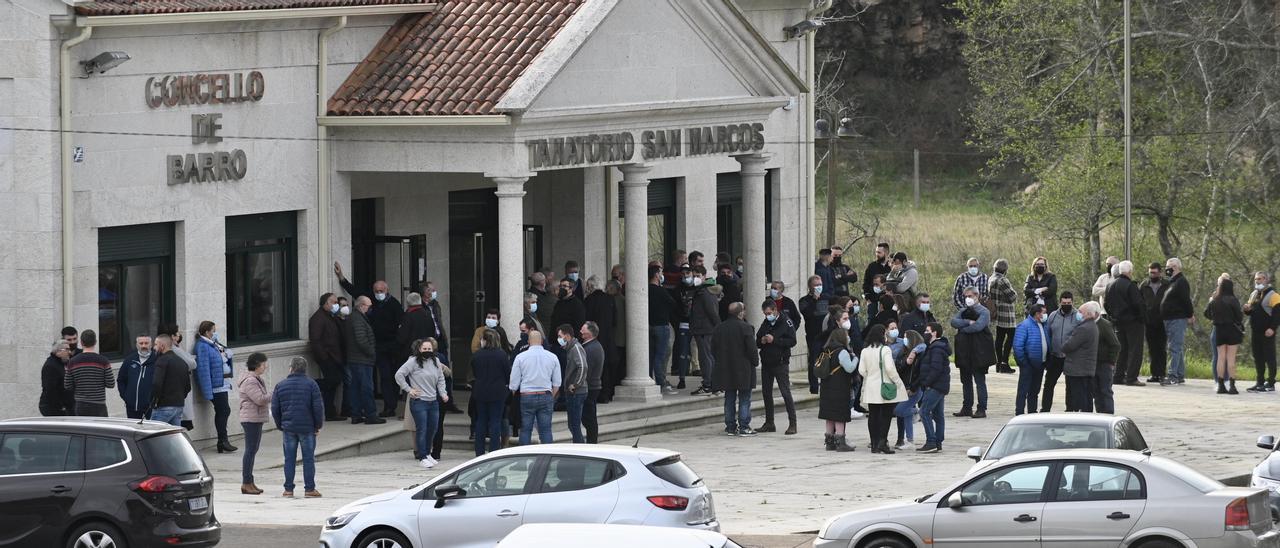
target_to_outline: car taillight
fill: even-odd
[[[685,497],[675,496],[650,496],[646,499],[657,507],[665,510],[676,511],[684,510],[688,507],[689,499]]]
[[[1225,528],[1228,530],[1241,530],[1250,528],[1250,518],[1247,498],[1238,498],[1233,501],[1227,506],[1225,514]]]
[[[179,485],[179,481],[174,478],[166,476],[154,475],[131,483],[129,486],[132,490],[148,493],[160,493]]]

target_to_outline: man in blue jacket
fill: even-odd
[[[1045,306],[1036,303],[1029,310],[1030,314],[1016,329],[1013,341],[1013,352],[1019,367],[1019,375],[1015,406],[1015,415],[1021,415],[1025,412],[1036,413],[1038,397],[1051,345],[1051,336],[1049,330],[1044,326]]]
[[[127,416],[132,419],[150,418],[153,378],[157,356],[151,350],[151,337],[143,335],[135,338],[136,351],[127,356],[124,360],[117,375],[116,386],[124,403]]]
[[[943,335],[943,329],[940,323],[932,322],[925,327],[924,339],[927,346],[920,363],[918,377],[918,389],[922,391],[920,402],[921,421],[926,435],[926,443],[915,451],[922,453],[935,453],[940,451],[945,437],[945,396],[949,393],[950,377],[950,361],[951,349],[948,341]]]
[[[301,446],[303,458],[305,498],[317,498],[322,496],[315,488],[315,451],[316,437],[325,420],[323,402],[318,384],[307,376],[307,362],[305,358],[295,356],[290,365],[290,373],[287,378],[276,385],[272,396],[271,409],[275,425],[283,434],[284,459],[284,488],[283,497],[293,497],[297,450]]]

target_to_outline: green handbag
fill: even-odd
[[[882,399],[888,401],[896,399],[897,395],[897,385],[892,382],[885,382],[885,370],[883,366],[883,349],[878,354],[878,362],[882,381],[880,389],[880,394]]]

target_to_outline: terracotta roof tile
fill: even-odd
[[[418,4],[424,0],[92,0],[74,5],[77,15],[88,16],[139,15],[150,14],[210,12],[229,11],[281,9],[358,6]]]
[[[494,114],[496,104],[586,0],[440,0],[438,9],[432,13],[406,15],[396,22],[328,101],[329,115],[477,115]]]

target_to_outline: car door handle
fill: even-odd
[[[1123,520],[1128,519],[1131,517],[1129,514],[1121,512],[1113,512],[1107,516],[1107,519],[1114,520]]]
[[[71,488],[63,485],[59,485],[50,489],[50,493],[59,494],[68,492],[72,490]]]
[[[498,517],[514,517],[519,516],[519,513],[509,510],[504,510],[495,515]]]
[[[1031,522],[1037,521],[1037,517],[1026,514],[1022,514],[1015,518],[1014,517],[1014,521],[1022,523]]]

